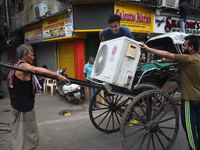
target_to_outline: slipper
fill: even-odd
[[[138,120],[132,119],[130,122],[129,126],[134,126],[134,124],[138,124],[140,122]]]

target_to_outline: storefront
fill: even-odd
[[[179,16],[178,15],[174,15],[166,14],[157,15],[155,11],[154,22],[154,33],[163,34],[163,33],[176,32],[180,32]],[[195,18],[188,17],[185,26],[186,34],[200,34],[200,23],[199,19]]]
[[[59,68],[67,68],[65,73],[70,77],[79,79],[83,79],[83,70],[84,62],[84,51],[83,38],[82,36],[86,37],[86,33],[82,33],[78,35],[75,34],[71,32],[73,30],[72,19],[72,13],[66,12],[66,13],[42,19],[42,23],[37,24],[24,29],[25,43],[33,45],[34,49],[35,49],[36,59],[35,65],[39,66],[46,65],[47,65],[48,69],[55,71]]]
[[[146,41],[147,37],[149,33],[153,33],[153,8],[145,6],[137,5],[131,3],[119,2],[110,3],[87,3],[73,4],[73,18],[74,32],[78,33],[87,32],[87,39],[84,40],[85,56],[85,63],[87,63],[87,54],[90,53],[96,54],[97,53],[100,41],[99,40],[99,31],[103,30],[104,28],[108,27],[108,23],[107,21],[109,16],[114,13],[120,15],[121,17],[121,26],[125,26],[129,28],[133,34],[134,39],[137,40],[141,40]]]
[[[100,43],[98,33],[102,30],[108,26],[107,20],[110,15],[114,13],[121,16],[121,26],[125,26],[129,28],[133,34],[135,40],[145,40],[149,33],[153,33],[153,9],[149,7],[122,2],[113,2],[111,3],[73,4],[73,11],[48,17],[41,20],[43,22],[24,28],[25,43],[33,45],[36,52],[36,59],[34,63],[38,66],[47,65],[49,69],[55,71],[59,68],[67,68],[65,73],[70,77],[78,79],[83,79],[83,72],[84,64],[88,62],[87,56],[90,52],[96,55]]]

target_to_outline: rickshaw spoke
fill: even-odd
[[[96,101],[96,103],[97,103],[104,106],[109,107],[109,105],[104,104],[100,102]]]
[[[163,113],[157,120],[158,123],[171,109],[172,108],[174,107],[172,106],[170,107],[164,112]]]
[[[150,145],[150,141],[153,133],[150,132],[148,141],[147,146],[147,150],[149,150]]]
[[[104,112],[94,118],[94,120],[100,117],[106,113],[109,112],[107,113],[111,112],[108,110]]]
[[[119,126],[120,124],[120,122],[116,112],[114,112],[117,119]]]
[[[114,103],[114,95],[112,95],[112,103]]]
[[[106,97],[104,97],[99,93],[97,94],[105,101],[109,104],[110,104]]]
[[[149,121],[147,115],[144,110],[140,103],[139,104],[139,100],[137,103],[145,116],[146,116],[147,121]],[[146,121],[142,118],[143,122],[144,120],[146,124]],[[136,111],[135,113],[137,114]],[[138,116],[139,116],[139,115],[138,114]]]
[[[115,105],[118,100],[118,97],[120,95],[116,95],[118,96],[115,98],[116,99],[115,103]]]
[[[165,149],[163,143],[162,143],[160,138],[157,133],[155,133],[158,140],[163,149]]]
[[[157,129],[158,133],[159,133],[163,136],[170,142],[173,141],[159,128]]]
[[[140,144],[138,148],[138,150],[141,150],[142,146],[144,146],[144,143],[146,139],[147,135],[148,134],[146,134]]]
[[[95,111],[109,109],[107,108],[92,108],[92,111]]]
[[[112,101],[110,97],[112,96],[107,96],[109,100],[109,104],[112,104]]]
[[[152,135],[152,141],[153,149],[155,150],[156,148],[155,147],[155,143],[153,133]]]
[[[104,115],[104,117],[98,125],[99,127],[108,115],[110,112],[110,110],[106,115],[105,117]],[[95,117],[94,119],[96,119]],[[104,114],[105,114],[105,113],[104,112]]]
[[[155,120],[156,116],[156,111],[157,103],[159,95],[157,94],[156,94],[154,107],[153,108],[154,111],[153,116],[153,120]]]
[[[122,114],[119,110],[115,112],[117,113],[117,114],[121,116],[122,116]]]
[[[156,118],[159,114],[160,112],[161,114],[161,110],[163,109],[163,106],[166,100],[166,97],[162,102],[155,116]]]
[[[106,131],[107,129],[111,119],[111,115],[110,114],[109,119],[106,126]]]
[[[149,133],[148,129],[147,131],[142,134],[142,135],[137,138],[139,139],[137,139],[130,145],[128,149],[132,148],[132,147],[140,141],[143,137]]]
[[[159,126],[161,128],[166,129],[170,129],[175,130],[177,128],[171,127]]]
[[[121,97],[117,100],[116,100],[115,104],[116,104],[121,100],[123,96],[119,96]],[[117,97],[118,99],[118,94]]]
[[[143,128],[141,128],[133,132],[126,135],[125,137],[128,137],[140,132],[144,130],[145,130],[144,126]]]
[[[128,98],[122,102],[117,105],[119,106],[123,106],[132,98]]]
[[[171,117],[167,119],[160,121],[158,121],[159,124],[165,122],[169,121],[173,119],[174,119],[178,118],[174,116],[175,117]]]
[[[107,97],[104,97],[103,100],[108,104],[110,104],[109,99],[108,101]],[[102,96],[101,95],[101,97],[102,97]]]
[[[148,116],[147,120],[150,121],[152,112],[152,98],[151,101],[147,95],[146,99],[147,107],[146,105],[147,118]]]
[[[114,115],[112,111],[111,115],[112,113],[112,117],[113,127],[113,131],[114,129]]]

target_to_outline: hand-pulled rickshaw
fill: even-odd
[[[120,130],[121,141],[123,148],[127,150],[132,149],[170,149],[175,141],[178,133],[179,125],[179,114],[175,102],[171,96],[178,90],[178,82],[176,79],[180,77],[179,70],[179,66],[173,62],[165,59],[161,59],[153,62],[140,65],[140,69],[137,70],[133,81],[132,88],[129,90],[112,85],[110,85],[104,89],[98,89],[95,94],[94,94],[89,107],[89,114],[91,121],[95,128],[103,132],[110,133],[115,132]],[[182,53],[181,48],[184,41],[185,34],[181,33],[168,33],[153,38],[147,41],[147,44],[153,47],[160,47],[173,53]],[[98,108],[93,107],[97,97],[100,97],[104,101],[98,102],[97,100]]]
[[[125,88],[103,82],[101,82],[91,79],[90,82],[69,78],[70,82],[81,85],[95,88],[97,89],[90,103],[89,112],[90,119],[95,128],[102,132],[109,133],[120,131],[121,141],[122,145],[125,150],[134,149],[160,149],[170,149],[175,141],[178,133],[179,125],[179,115],[178,110],[172,97],[171,96],[177,91],[178,87],[177,81],[176,79],[179,74],[179,67],[176,63],[163,59],[140,65],[139,69],[137,69],[130,89]],[[166,50],[173,53],[182,53],[181,48],[186,35],[182,33],[168,33],[150,39],[150,40],[146,43],[152,47],[161,47]],[[20,71],[29,72],[29,71],[0,62],[0,66],[2,66]],[[92,107],[95,102],[97,103],[98,107]],[[101,101],[96,101],[97,97],[101,98]],[[157,59],[160,59],[156,56]]]

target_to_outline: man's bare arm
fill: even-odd
[[[159,56],[170,59],[175,60],[175,58],[174,54],[163,50],[159,50],[151,48],[150,48],[142,42],[141,43],[141,48],[143,48],[150,52],[151,52]]]
[[[22,63],[20,66],[20,67],[30,71],[37,74],[44,75],[49,75],[57,78],[59,81],[67,83],[65,82],[68,82],[70,83],[70,81],[65,77],[57,73],[41,67],[36,67],[26,63]]]

